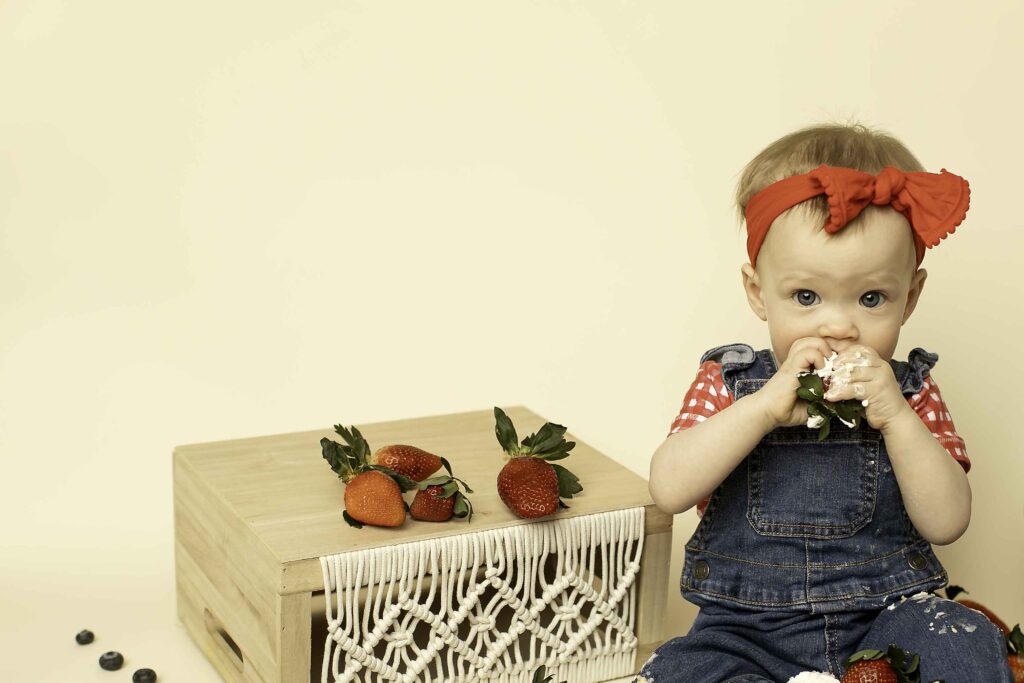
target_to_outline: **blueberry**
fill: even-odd
[[[93,642],[94,638],[94,634],[88,630],[82,630],[76,635],[76,639],[77,643],[81,645],[85,645]]]
[[[120,669],[125,661],[123,657],[120,653],[113,651],[109,651],[100,656],[99,661],[100,666],[105,670],[112,671]]]
[[[135,672],[132,679],[133,683],[156,683],[157,679],[157,674],[151,669],[146,668],[144,669],[140,669]]]

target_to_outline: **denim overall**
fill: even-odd
[[[818,430],[803,425],[770,431],[713,493],[698,527],[687,544],[680,588],[684,598],[702,608],[689,634],[662,645],[640,671],[647,681],[784,681],[804,670],[828,671],[840,677],[842,660],[875,637],[883,650],[890,641],[921,655],[924,680],[945,677],[945,683],[1010,680],[1000,632],[978,613],[927,593],[947,584],[947,575],[928,542],[920,536],[906,512],[881,433],[862,419],[854,430],[835,420],[828,438],[818,441]],[[718,359],[724,384],[736,401],[762,388],[778,369],[771,350],[756,351],[747,344],[732,344],[708,350],[700,360]],[[939,356],[915,347],[906,362],[889,361],[904,396],[916,394]],[[972,671],[969,677],[949,653],[952,633],[970,635],[971,644],[955,643]],[[955,618],[954,631],[936,635],[936,614]],[[977,657],[988,664],[970,661],[973,642]]]

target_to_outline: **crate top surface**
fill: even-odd
[[[177,446],[173,454],[175,467],[188,468],[205,490],[198,494],[216,497],[258,537],[282,564],[348,551],[528,523],[511,513],[497,495],[496,478],[505,461],[495,435],[493,409],[358,425],[372,451],[389,444],[411,444],[449,460],[455,476],[465,481],[475,492],[468,495],[474,510],[471,524],[462,518],[443,523],[422,522],[408,517],[400,528],[350,527],[342,517],[344,485],[323,457],[319,439],[326,437],[343,442],[331,427],[321,430]],[[538,521],[651,505],[647,481],[567,432],[566,438],[577,443],[567,458],[557,461],[578,476],[583,491],[565,502],[570,506]],[[503,408],[514,423],[520,440],[539,429],[547,420],[523,406]],[[405,502],[411,503],[415,490],[404,493]]]

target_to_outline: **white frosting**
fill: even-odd
[[[825,367],[819,370],[813,372],[822,378],[831,377],[834,372],[833,364],[839,353],[834,351],[831,356],[825,359]]]
[[[836,365],[835,362],[839,354],[833,350],[832,355],[825,359],[825,366],[813,372],[822,378],[830,378],[829,390],[825,394],[833,394],[849,386],[854,368],[870,366],[870,361],[860,352],[855,352],[854,358]]]
[[[786,683],[834,683],[839,680],[827,673],[810,671],[805,671],[789,679]]]

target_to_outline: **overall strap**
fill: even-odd
[[[708,360],[713,360],[720,363],[722,380],[731,396],[736,396],[736,383],[739,378],[767,378],[772,374],[771,369],[773,365],[769,350],[755,351],[750,345],[743,343],[732,343],[712,348],[703,354],[700,362],[703,363]]]

